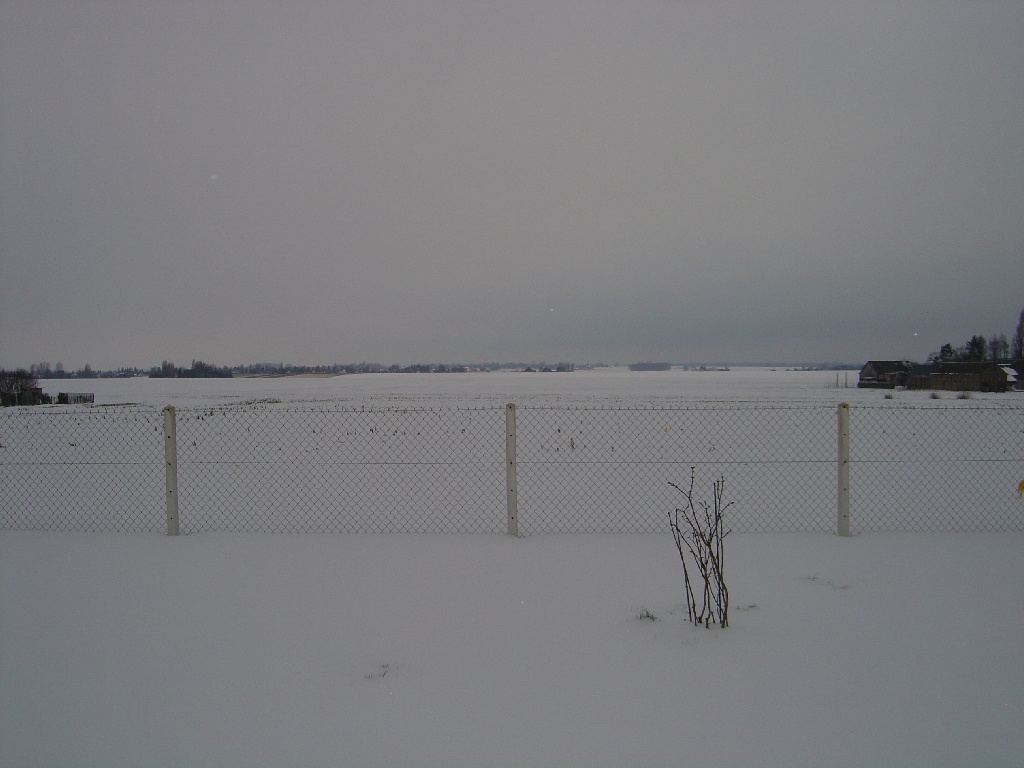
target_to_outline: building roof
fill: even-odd
[[[938,373],[981,373],[985,371],[990,371],[995,369],[1006,370],[1008,366],[1001,366],[992,361],[949,361],[940,363],[937,369]]]
[[[862,369],[862,371],[870,366],[876,372],[880,374],[897,372],[909,370],[912,365],[909,361],[901,360],[875,360],[868,361]]]

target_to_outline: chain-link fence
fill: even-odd
[[[1024,479],[1024,409],[972,404],[952,407],[860,406],[850,409],[850,531],[981,531],[1024,530],[1024,500],[1018,496],[1017,487]]]
[[[255,409],[209,409],[179,412],[176,417],[180,531],[339,532],[427,532],[484,533],[505,531],[504,416],[502,408],[463,410],[384,409],[366,410],[308,409],[259,406]]]
[[[729,511],[729,526],[736,531],[834,531],[836,526],[836,414],[833,406],[795,407],[717,405],[670,409],[603,409],[519,408],[517,419],[520,532],[668,532],[668,513],[685,503],[685,497],[671,483],[688,490],[693,468],[694,500],[710,500],[714,480],[724,477],[726,501],[735,502]]]
[[[499,533],[516,527],[517,534],[599,532],[666,532],[668,513],[686,499],[670,482],[688,490],[692,471],[695,501],[711,500],[712,482],[724,477],[729,526],[736,531],[836,531],[840,480],[836,410],[834,406],[721,404],[676,408],[599,408],[523,407],[514,410],[514,439],[509,443],[505,407],[462,409],[291,407],[272,403],[173,411],[176,481],[169,481],[163,414],[135,407],[10,408],[0,413],[0,528],[106,531],[167,531],[172,502],[179,531]],[[854,532],[885,530],[1024,530],[1024,503],[1015,490],[1024,476],[1024,407],[966,403],[954,407],[854,406],[849,421],[850,529]]]
[[[148,409],[113,407],[84,407],[64,410],[44,407],[18,407],[0,411],[0,529],[154,532],[166,530],[161,412]]]

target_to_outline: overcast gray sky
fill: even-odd
[[[62,362],[67,369],[190,363],[473,362],[512,360],[843,361],[903,357],[921,359],[947,341],[958,346],[973,334],[1012,333],[1024,301],[1024,2],[510,2],[412,2],[0,0],[0,367]]]

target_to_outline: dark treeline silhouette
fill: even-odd
[[[32,364],[27,371],[38,379],[84,379],[107,378],[128,378],[142,375],[146,372],[137,368],[122,368],[105,371],[94,370],[90,364],[85,364],[82,368],[72,371],[65,371],[63,364],[59,362],[54,366],[47,362]]]
[[[178,368],[172,363],[165,360],[160,366],[152,369],[148,375],[152,378],[229,378],[233,377],[232,369],[228,367],[219,367],[194,359],[190,368]]]
[[[1021,363],[1024,359],[1024,309],[1022,309],[1013,335],[1009,340],[1004,332],[995,334],[988,338],[981,335],[974,335],[958,348],[949,343],[944,344],[939,350],[931,354],[928,359],[930,363],[959,362],[970,362]]]
[[[36,404],[27,400],[34,391],[38,391],[39,385],[37,377],[27,369],[19,369],[14,371],[0,370],[0,405],[5,406],[24,404]]]

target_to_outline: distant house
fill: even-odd
[[[894,388],[898,386],[906,386],[908,378],[914,366],[910,361],[870,361],[863,366],[859,374],[858,388]]]
[[[5,406],[3,407],[21,405],[32,406],[52,403],[51,397],[45,394],[41,387],[30,387],[17,392],[12,392],[0,394],[0,405]]]
[[[1017,372],[1009,366],[989,361],[985,362],[941,362],[928,377],[927,388],[934,390],[961,391],[1004,392],[1015,388],[1018,382]]]

